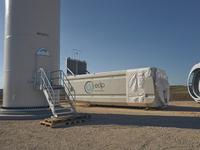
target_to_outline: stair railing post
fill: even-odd
[[[59,71],[59,85],[61,85],[61,71]]]
[[[42,76],[42,72],[43,71],[39,70],[39,86],[40,90],[43,90],[43,83]]]
[[[50,76],[50,84],[53,85],[53,79],[52,81],[53,76],[51,71]]]

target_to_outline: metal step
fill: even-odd
[[[57,115],[68,114],[73,114],[75,112],[71,111],[70,111],[68,112],[56,113]]]
[[[67,96],[63,95],[60,95],[61,98],[65,98]]]
[[[68,108],[62,107],[54,107],[54,110],[57,110],[55,111],[60,110],[66,110]]]
[[[67,105],[71,105],[68,103],[62,103],[59,105],[65,105],[63,106]]]
[[[59,89],[59,90],[63,90],[65,88],[61,85],[52,85],[52,88],[56,90]]]
[[[71,107],[63,107],[68,110],[70,109],[74,109]]]
[[[70,105],[70,102],[69,101],[65,99],[66,100],[55,100],[55,104],[64,105]]]
[[[67,102],[66,98],[65,100],[55,100],[55,102]]]
[[[54,97],[58,97],[60,95],[58,94],[53,94],[52,92],[51,96]]]

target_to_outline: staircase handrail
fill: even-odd
[[[74,77],[75,75],[68,67],[67,69]]]
[[[76,93],[73,87],[65,74],[62,70],[55,70],[57,71],[52,71],[51,74],[51,80],[59,79],[61,79],[59,80],[63,82],[59,84],[61,84],[67,89],[69,94],[72,98],[75,103],[75,99]],[[53,74],[57,72],[58,72],[59,72],[59,77],[56,78],[56,76],[54,79]],[[74,97],[72,94],[70,91],[70,90],[74,92]],[[66,79],[68,83],[68,87],[67,84],[65,82]]]
[[[54,93],[54,91],[48,79],[48,77],[47,77],[45,72],[43,68],[39,68],[38,71],[39,73],[40,71],[40,76],[39,77],[43,82],[42,87],[43,88],[41,89],[46,88],[51,101],[54,106],[54,100],[52,96],[53,95],[51,95],[49,90],[51,90],[52,93]]]
[[[62,78],[63,82],[66,88],[67,86],[65,82],[65,78],[70,86],[70,88],[67,88],[69,93],[74,101],[75,101],[76,92],[70,82],[67,77],[64,73],[63,71],[62,71],[64,78]],[[71,94],[70,90],[74,92],[74,96]]]

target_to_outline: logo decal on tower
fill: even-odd
[[[85,84],[84,88],[86,92],[86,93],[91,94],[94,90],[94,86],[93,82],[89,81],[88,80]]]

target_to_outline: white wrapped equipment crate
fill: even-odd
[[[168,105],[169,99],[169,87],[168,78],[165,71],[155,68],[143,68],[139,69],[135,69],[119,71],[108,72],[92,74],[72,76],[68,77],[69,80],[76,91],[76,101],[78,102],[99,105],[105,105],[126,106],[149,107],[164,107]]]

